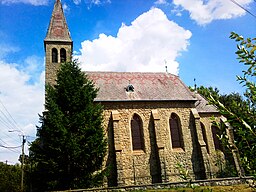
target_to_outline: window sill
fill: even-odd
[[[172,148],[172,151],[175,152],[184,152],[186,151],[182,148]]]
[[[143,150],[133,150],[132,152],[134,155],[138,155],[145,154],[145,151]]]

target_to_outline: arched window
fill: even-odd
[[[203,139],[206,145],[207,153],[209,153],[209,148],[207,139],[206,130],[204,125],[201,121],[200,124],[202,132]]]
[[[131,120],[131,128],[132,138],[132,142],[133,150],[144,150],[144,145],[143,128],[142,121],[140,117],[138,116],[140,115],[134,114]]]
[[[58,63],[58,50],[55,48],[53,48],[52,51],[52,63]]]
[[[219,132],[219,128],[213,125],[211,126],[213,139],[214,142],[215,150],[222,150],[222,148],[220,140],[218,136]]]
[[[63,48],[61,48],[60,51],[60,55],[61,63],[66,62],[66,50]]]
[[[171,136],[172,146],[172,148],[183,148],[183,140],[182,136],[180,120],[178,116],[174,113],[172,113],[170,118],[169,120]]]

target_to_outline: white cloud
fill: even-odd
[[[17,64],[10,64],[0,60],[0,69],[1,73],[0,80],[0,112],[0,125],[1,129],[0,134],[0,144],[7,146],[17,146],[21,145],[21,141],[18,135],[21,133],[9,133],[8,131],[11,129],[22,129],[25,134],[31,136],[35,137],[36,131],[35,125],[38,125],[38,113],[41,113],[43,110],[44,96],[44,72],[38,72],[33,63],[33,59],[34,57],[29,57],[26,62],[31,64],[25,70],[19,69],[14,66],[20,66]],[[1,157],[0,161],[7,160],[13,163],[17,162],[19,154],[16,149],[16,153],[0,147],[0,151]],[[38,74],[36,79],[33,84],[28,83],[30,80],[33,71]],[[14,119],[16,123],[13,122],[12,118]],[[7,114],[10,113],[11,117]],[[20,148],[17,150],[20,151]],[[6,112],[5,107],[7,110]],[[26,152],[27,154],[27,147]]]
[[[73,0],[74,4],[79,5],[81,2],[81,0]]]
[[[209,23],[213,21],[214,20],[229,19],[234,18],[241,16],[245,14],[245,11],[235,4],[228,0],[207,0],[209,1],[201,0],[173,0],[174,5],[180,6],[184,9],[188,11],[189,11],[191,19],[195,20],[199,25],[204,25]],[[244,7],[246,7],[254,0],[236,0],[237,3]]]
[[[158,0],[154,3],[159,5],[164,4],[168,4],[166,0]]]
[[[14,46],[8,45],[1,43],[0,46],[0,59],[2,59],[8,55],[9,53],[13,53],[19,51],[19,48]]]
[[[111,2],[111,0],[87,0],[86,3],[89,4],[89,8],[88,6],[89,9],[92,5],[96,5],[100,6],[98,5],[110,4]],[[72,0],[75,1],[81,1],[79,0]]]
[[[64,12],[69,12],[70,10],[69,6],[65,3],[64,2],[63,7]]]
[[[1,0],[1,2],[0,0],[1,4],[8,4],[6,5],[10,4],[21,3],[35,5],[33,6],[47,5],[49,0]]]
[[[190,31],[184,29],[172,21],[168,20],[165,14],[159,8],[154,8],[149,11],[141,15],[136,19],[132,23],[130,26],[123,24],[120,28],[116,37],[100,34],[98,39],[91,41],[86,41],[82,42],[82,47],[80,50],[81,54],[77,56],[81,63],[82,69],[86,71],[150,71],[154,72],[159,71],[165,71],[165,60],[167,61],[168,71],[174,74],[178,74],[178,67],[179,65],[176,59],[180,52],[186,50],[189,44],[188,40],[192,35]]]

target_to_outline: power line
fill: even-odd
[[[0,148],[1,147],[8,149],[14,149],[22,147],[22,145],[13,147],[9,146],[5,146],[0,144]]]
[[[5,122],[7,121],[2,117],[0,115],[0,122],[6,127],[10,130],[11,129],[13,129],[13,126],[11,126],[7,123],[9,122]],[[0,112],[2,113],[1,109]]]
[[[1,100],[0,99],[0,103],[1,105],[3,110],[2,111],[0,107],[0,123],[5,126],[8,130],[12,130],[16,129],[23,133],[21,129],[20,129],[18,125],[10,113],[5,106]],[[13,140],[20,142],[18,140],[13,137],[12,137],[8,134],[5,133],[5,132],[1,132],[5,135]]]
[[[255,15],[247,9],[245,8],[234,0],[229,0],[238,6],[245,11],[251,15],[256,18],[256,15]],[[256,0],[254,0],[255,1],[256,3]]]
[[[14,119],[5,106],[1,100],[0,101],[1,106],[2,105],[9,117],[8,118],[0,108],[0,111],[5,117],[10,124],[14,127],[20,130],[21,131],[22,131],[19,127],[15,120]],[[10,120],[9,118],[10,116]]]
[[[3,132],[2,131],[3,134],[12,139],[18,142],[21,142],[19,140],[15,139],[15,138],[10,136],[10,135]]]
[[[1,144],[0,145],[1,146],[5,146],[2,148],[5,148],[11,151],[17,153],[21,153],[15,149],[11,148],[13,147],[10,148]],[[3,144],[4,143],[6,145],[8,145],[5,141],[0,138],[0,142],[1,140]]]

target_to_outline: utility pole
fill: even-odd
[[[24,157],[25,159],[24,155],[25,157],[24,150],[24,146],[26,141],[25,136],[23,133],[22,138],[22,152],[21,167],[21,172],[22,170],[21,175],[21,192],[23,192],[24,184]]]
[[[19,136],[22,136],[22,147],[21,162],[21,192],[25,191],[24,190],[24,158],[25,160],[24,146],[26,142],[26,138],[24,137],[26,137],[23,131],[19,130],[9,130],[9,132],[20,132],[23,134]]]

